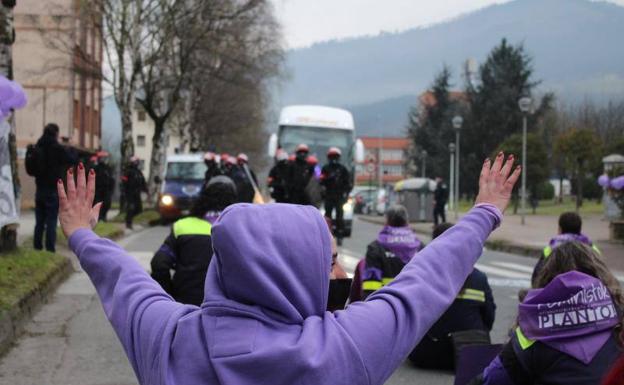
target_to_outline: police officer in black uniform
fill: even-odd
[[[437,177],[436,180],[437,185],[434,194],[434,211],[433,209],[434,225],[436,226],[440,223],[446,222],[445,208],[448,198],[448,188],[442,177]],[[440,218],[441,222],[437,219]]]
[[[142,212],[142,207],[141,192],[147,192],[147,185],[144,177],[139,168],[139,158],[136,156],[132,156],[122,178],[124,192],[126,205],[126,226],[128,229],[132,229],[132,223],[134,216]]]
[[[455,351],[453,343],[453,335],[460,332],[469,338],[485,343],[489,342],[489,334],[494,323],[496,306],[493,297],[486,275],[482,272],[475,268],[468,277],[455,300],[447,310],[430,329],[409,356],[410,361],[419,367],[433,369],[453,370],[455,363]],[[453,226],[448,223],[443,223],[435,227],[432,235],[434,239]]]
[[[335,211],[335,218],[336,236],[339,246],[343,235],[344,226],[343,213],[343,204],[347,201],[348,195],[352,188],[350,173],[345,166],[340,163],[341,151],[338,147],[331,147],[327,153],[328,164],[324,165],[321,171],[321,183],[325,189],[325,216],[331,220],[333,211]]]
[[[99,220],[106,222],[107,213],[111,207],[112,197],[115,185],[115,180],[112,169],[108,162],[109,157],[109,153],[105,151],[99,151],[96,153],[97,161],[94,170],[96,174],[95,199],[96,202],[102,202],[102,204],[99,215]]]
[[[236,203],[237,197],[235,185],[227,176],[216,176],[210,180],[191,210],[190,216],[179,220],[174,223],[170,234],[154,256],[151,262],[152,277],[178,302],[186,304],[201,305],[204,295],[204,284],[208,267],[213,253],[211,238],[212,225],[227,206]],[[171,270],[175,271],[172,277]]]
[[[222,175],[222,172],[217,160],[216,154],[212,152],[207,152],[204,156],[204,162],[207,168],[205,174],[205,178],[204,185],[205,187],[214,176]]]
[[[275,156],[276,162],[269,172],[268,179],[268,185],[271,196],[277,203],[288,203],[289,201],[287,186],[287,180],[289,168],[287,152],[282,149],[278,149]]]
[[[288,192],[290,199],[290,203],[306,205],[311,203],[309,198],[306,192],[306,188],[313,174],[313,170],[307,162],[307,158],[309,154],[309,147],[305,144],[301,144],[296,147],[295,160],[290,163],[288,178]]]

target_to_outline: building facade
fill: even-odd
[[[14,10],[16,40],[13,46],[13,63],[14,79],[24,87],[29,101],[27,107],[16,112],[16,133],[18,154],[22,161],[27,145],[36,142],[41,135],[45,124],[53,122],[59,125],[62,141],[74,147],[84,156],[100,148],[101,96],[102,61],[103,55],[101,22],[85,15],[81,10],[79,0],[19,0]],[[22,203],[27,206],[32,204],[34,193],[34,179],[25,174],[24,167],[19,164],[22,187]]]
[[[356,184],[368,184],[379,185],[380,180],[382,185],[392,184],[406,177],[406,161],[407,153],[410,143],[409,138],[389,137],[360,137],[365,147],[365,162],[357,164],[356,173]]]

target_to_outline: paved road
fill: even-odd
[[[0,383],[16,385],[47,384],[54,385],[117,385],[136,384],[136,380],[117,339],[104,316],[94,291],[85,274],[79,271],[61,286],[51,302],[43,307],[27,326],[27,331],[11,351],[0,360]],[[478,265],[490,278],[498,308],[496,320],[492,337],[494,342],[503,342],[514,315],[517,302],[516,295],[518,288],[527,286],[533,260],[526,258],[497,252],[485,251]],[[346,239],[341,251],[341,261],[350,272],[362,256],[368,242],[373,240],[380,226],[356,220],[352,239]],[[121,244],[147,268],[154,250],[158,247],[169,231],[167,227],[156,227],[133,235],[123,240]],[[453,376],[446,373],[418,370],[405,363],[386,384],[453,384]]]

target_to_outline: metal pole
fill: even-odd
[[[459,194],[460,196],[459,184],[459,180],[460,170],[459,166],[460,152],[460,131],[458,128],[456,131],[456,145],[455,168],[455,208],[454,206],[455,214],[456,221],[458,218]]]
[[[454,185],[454,152],[450,152],[450,165],[449,186],[449,210],[454,210],[455,205],[454,196],[455,196]]]
[[[422,164],[423,162],[422,171],[422,178],[425,178],[426,176],[426,156],[423,156],[423,160]]]
[[[525,226],[525,219],[526,197],[526,171],[527,143],[527,118],[526,113],[523,116],[523,125],[522,148],[522,170],[521,203],[521,224]]]

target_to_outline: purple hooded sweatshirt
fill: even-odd
[[[391,252],[396,256],[400,258],[403,263],[408,263],[423,246],[422,242],[417,238],[415,233],[409,226],[399,227],[385,226],[378,235],[377,241],[383,248]]]
[[[325,220],[314,207],[281,204],[265,205],[237,204],[226,209],[212,228],[214,253],[206,278],[204,303],[199,307],[175,303],[134,259],[113,242],[100,238],[88,229],[80,229],[71,236],[69,242],[96,288],[106,314],[118,336],[141,384],[226,384],[230,385],[267,384],[382,384],[402,362],[410,351],[454,299],[481,253],[484,241],[503,217],[493,205],[481,205],[473,209],[456,225],[434,241],[406,266],[393,282],[371,295],[367,301],[352,304],[345,310],[332,313],[326,311],[331,263],[331,239]]]

